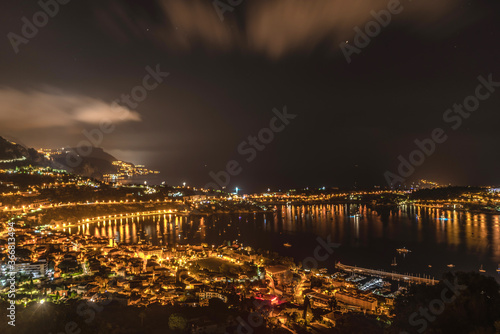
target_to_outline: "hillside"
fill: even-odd
[[[21,145],[12,142],[7,140],[0,136],[0,169],[14,168],[17,166],[26,166],[30,165],[34,166],[49,167],[53,164],[41,154],[38,153],[35,149],[31,148],[27,148]]]
[[[28,166],[41,167],[50,167],[58,169],[62,169],[75,174],[98,179],[102,179],[105,174],[114,174],[118,173],[119,169],[113,162],[119,160],[102,149],[97,147],[77,149],[78,148],[69,148],[49,150],[50,158],[43,154],[32,148],[28,148],[5,139],[0,136],[0,169],[12,169],[16,167]],[[67,162],[70,161],[75,161],[75,155],[79,162],[75,165]],[[82,155],[77,154],[77,152],[88,152],[88,154]]]
[[[0,136],[0,169],[11,169],[17,167],[27,166],[42,167],[49,167],[66,170],[69,172],[88,177],[101,179],[104,174],[113,173],[117,173],[117,167],[111,163],[117,159],[107,153],[101,148],[92,148],[91,153],[87,156],[80,156],[81,162],[76,166],[69,166],[67,160],[69,152],[77,152],[77,150],[71,148],[57,154],[52,154],[50,160],[32,148],[27,148],[21,145],[12,142]]]
[[[52,156],[54,162],[58,165],[70,172],[83,176],[101,179],[104,174],[116,173],[118,169],[111,163],[117,160],[116,158],[107,153],[101,148],[94,147],[91,149],[85,149],[86,152],[90,151],[90,154],[86,155],[78,155],[80,162],[75,166],[68,164],[68,155],[71,154],[73,155],[80,150],[74,148],[70,148],[59,154]],[[67,153],[72,152],[74,153]]]

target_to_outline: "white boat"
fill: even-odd
[[[396,250],[398,251],[396,252],[401,253],[409,253],[412,251],[410,250],[405,247],[402,248]]]
[[[487,271],[483,269],[483,265],[482,264],[479,270],[479,272],[483,272],[483,273]]]
[[[456,266],[453,264],[450,264],[446,265],[450,268],[452,268]]]
[[[496,270],[500,275],[500,265],[499,263],[497,270]]]
[[[282,245],[289,248],[290,247],[292,247],[292,245],[288,243],[284,243],[286,244],[284,244]]]

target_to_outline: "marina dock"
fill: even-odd
[[[432,285],[436,284],[440,281],[433,278],[416,276],[408,274],[403,274],[392,272],[364,268],[342,264],[339,262],[335,264],[336,269],[359,274],[363,274],[396,280],[400,280],[414,283],[419,284],[423,284]]]

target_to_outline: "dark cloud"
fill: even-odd
[[[8,88],[4,88],[0,90],[0,115],[2,115],[0,125],[0,131],[23,130],[31,130],[58,127],[76,127],[80,124],[86,124],[99,125],[102,121],[117,123],[141,120],[139,114],[124,107],[93,98],[84,96],[75,95],[52,91],[24,91]]]
[[[193,0],[189,1],[167,0],[159,0],[149,5],[155,13],[148,12],[147,7],[135,12],[133,3],[129,8],[130,16],[124,7],[112,2],[107,10],[101,7],[95,12],[104,29],[121,41],[131,38],[151,39],[175,51],[190,50],[202,46],[209,51],[222,52],[237,50],[264,55],[276,59],[298,51],[307,52],[324,43],[331,43],[331,50],[338,50],[338,42],[354,37],[354,27],[363,25],[370,20],[374,19],[371,13],[386,9],[391,1],[385,0],[318,0],[314,1],[286,0],[246,1],[232,9],[224,11],[224,21],[221,21],[212,1]],[[401,1],[402,13],[393,16],[392,21],[424,27],[432,24],[450,15],[455,15],[454,11],[464,2],[460,0],[421,0],[411,2]]]

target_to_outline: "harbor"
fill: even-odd
[[[344,271],[349,272],[360,274],[364,274],[394,280],[399,280],[411,283],[432,285],[436,284],[440,281],[432,277],[422,277],[409,274],[402,274],[394,272],[390,272],[382,270],[377,270],[346,265],[339,262],[335,264],[336,269]]]

